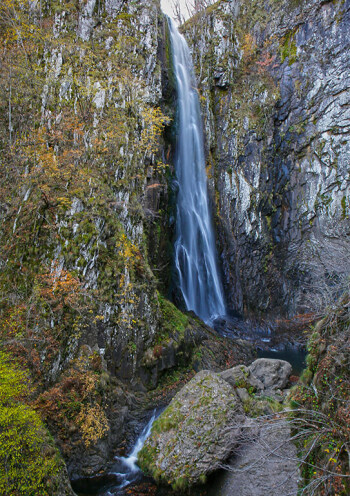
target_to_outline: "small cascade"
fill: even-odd
[[[115,457],[114,462],[110,470],[104,474],[91,478],[75,480],[72,485],[77,494],[91,496],[91,495],[102,496],[126,496],[128,493],[128,489],[144,480],[144,476],[137,464],[138,455],[150,433],[154,421],[159,414],[159,410],[155,410],[151,418],[140,434],[129,456],[125,457]]]
[[[126,475],[130,474],[134,474],[135,472],[139,472],[140,470],[137,464],[138,454],[142,448],[146,440],[150,436],[152,426],[156,416],[155,411],[150,420],[143,430],[138,438],[134,447],[128,457],[117,457],[116,459],[118,460],[128,469]],[[120,473],[117,475],[121,475]]]
[[[175,164],[176,176],[178,185],[175,254],[175,265],[179,280],[179,284],[187,309],[192,310],[207,323],[211,324],[215,318],[226,313],[222,285],[218,266],[214,232],[208,198],[205,164],[203,132],[198,95],[195,81],[192,61],[188,46],[184,38],[179,32],[174,22],[168,18],[171,40],[173,64],[177,87],[177,123],[178,127]]]

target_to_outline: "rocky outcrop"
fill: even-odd
[[[349,168],[350,145],[349,138],[350,122],[349,53],[350,1],[285,0],[281,2],[254,0],[218,1],[204,13],[187,22],[183,29],[194,55],[207,139],[207,155],[210,168],[212,191],[216,190],[215,202],[219,244],[226,282],[226,289],[232,307],[246,313],[263,315],[294,314],[317,306],[320,295],[331,284],[341,284],[344,274],[348,274],[347,255],[350,243]]]
[[[152,433],[139,455],[139,461],[141,468],[158,480],[168,483],[175,489],[183,489],[194,484],[205,481],[206,475],[218,468],[221,461],[226,459],[239,439],[244,421],[243,411],[238,398],[233,389],[217,375],[208,371],[201,371],[176,395],[168,407],[154,424],[152,428]]]

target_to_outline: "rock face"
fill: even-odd
[[[191,485],[204,481],[207,474],[218,468],[221,461],[225,460],[239,440],[245,418],[238,398],[234,391],[227,383],[214,373],[207,371],[201,371],[176,395],[168,407],[153,425],[152,432],[139,455],[140,466],[158,480],[171,484],[174,489],[183,489]]]
[[[350,105],[349,71],[350,67],[350,1],[321,2],[314,0],[291,1],[230,0],[218,2],[204,13],[187,22],[183,31],[192,48],[200,91],[207,139],[208,164],[211,168],[211,188],[216,190],[216,214],[221,258],[226,280],[226,289],[233,307],[245,312],[265,315],[290,314],[317,306],[318,297],[328,280],[339,282],[349,271],[346,254],[350,248],[349,201],[350,175]]]

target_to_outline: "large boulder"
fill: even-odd
[[[282,419],[276,419],[271,422],[252,422],[252,427],[256,429],[253,436],[247,436],[247,440],[235,454],[226,464],[227,471],[219,473],[215,480],[215,494],[222,496],[296,496],[298,492],[298,487],[300,480],[299,461],[297,455],[297,448],[293,442],[288,422]]]
[[[222,462],[229,456],[240,437],[245,419],[240,402],[233,388],[225,381],[216,374],[208,371],[201,371],[175,396],[168,407],[155,422],[151,433],[139,455],[139,463],[142,469],[157,480],[170,484],[175,489],[181,489],[205,481],[206,475],[218,468]]]

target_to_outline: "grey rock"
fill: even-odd
[[[290,429],[287,423],[283,421],[258,426],[254,421],[247,431],[253,440],[244,444],[235,454],[227,465],[228,471],[217,478],[215,486],[215,495],[226,496],[296,496],[298,492],[298,484],[300,480],[300,474],[298,466],[297,450],[291,439]]]
[[[248,401],[250,397],[248,392],[247,389],[243,388],[238,388],[237,387],[236,392],[239,398],[242,402]]]
[[[350,69],[350,0],[329,2],[281,0],[278,4],[257,2],[219,1],[196,22],[185,24],[184,33],[192,49],[199,87],[202,97],[202,109],[207,137],[207,148],[214,171],[210,186],[212,195],[216,194],[218,213],[216,220],[227,294],[233,308],[249,314],[289,315],[317,308],[323,288],[327,288],[327,278],[341,282],[349,273],[348,254],[350,250],[350,105],[350,85],[348,76]],[[246,39],[252,40],[252,57],[246,56]]]
[[[263,385],[262,389],[269,390],[285,389],[292,371],[292,365],[286,361],[274,359],[260,358],[252,363],[249,367],[249,370],[252,376],[256,378]]]
[[[219,376],[227,382],[234,387],[245,387],[247,388],[252,387],[260,390],[264,389],[263,383],[257,378],[251,374],[249,367],[243,365],[239,365],[232,368],[219,373]]]

